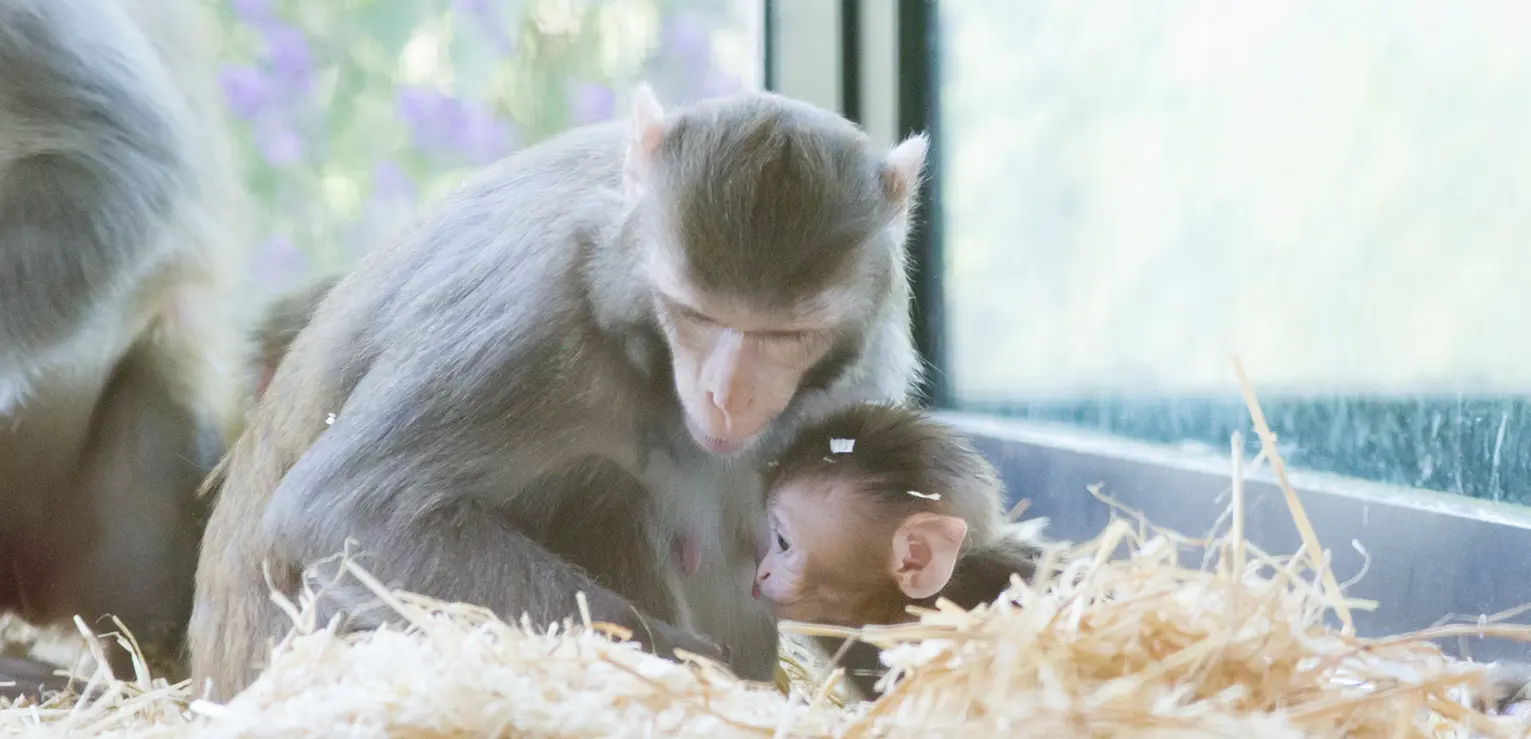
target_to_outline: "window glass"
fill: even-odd
[[[1147,2],[1113,5],[1109,13],[1090,3],[946,0],[940,4],[941,206],[949,380],[956,406],[1079,425],[1153,441],[1226,446],[1229,432],[1248,425],[1228,358],[1241,356],[1293,465],[1486,498],[1531,502],[1531,337],[1520,327],[1531,310],[1531,79],[1531,5],[1480,0],[1286,0],[1277,3]]]
[[[761,86],[761,0],[359,0],[316,2],[308,0],[216,0],[226,41],[220,82],[237,131],[240,159],[260,226],[248,262],[261,293],[289,288],[318,273],[341,268],[397,230],[473,170],[568,127],[620,114],[628,90],[639,80],[650,82],[666,105]]]

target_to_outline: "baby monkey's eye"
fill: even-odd
[[[779,532],[775,534],[776,538],[776,542],[780,551],[786,551],[790,549],[790,545],[783,535]]]

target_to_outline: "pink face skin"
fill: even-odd
[[[747,311],[702,304],[691,295],[686,302],[665,294],[658,301],[663,325],[672,350],[676,388],[686,416],[687,428],[698,444],[710,453],[731,454],[746,448],[791,402],[805,373],[826,354],[833,342],[831,331],[799,322],[769,323]]]
[[[767,534],[764,554],[757,569],[754,596],[772,601],[779,618],[834,624],[854,615],[855,605],[849,600],[851,593],[842,592],[825,577],[828,572],[848,570],[867,573],[864,581],[874,583],[882,576],[875,564],[886,560],[882,553],[865,551],[877,537],[848,535],[844,532],[865,532],[865,521],[859,521],[854,485],[843,481],[790,481],[772,493],[767,506]]]
[[[758,566],[753,592],[754,597],[767,599],[774,604],[779,618],[795,620],[807,620],[808,610],[803,605],[812,600],[808,595],[808,579],[805,575],[809,567],[808,557],[809,539],[800,538],[793,517],[787,513],[792,507],[773,504],[768,508],[768,531],[764,555]]]
[[[935,595],[949,582],[968,528],[960,517],[922,512],[906,516],[890,534],[876,529],[886,525],[870,519],[856,484],[845,480],[813,481],[789,481],[771,493],[767,507],[768,533],[764,554],[757,568],[754,595],[773,602],[779,619],[856,626],[864,625],[869,614],[858,613],[868,594],[902,594],[906,599],[919,600]]]

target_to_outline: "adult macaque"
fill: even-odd
[[[565,503],[551,519],[544,545],[600,582],[629,582],[636,593],[634,604],[641,612],[662,620],[673,619],[677,607],[662,563],[654,559],[628,556],[635,548],[657,546],[661,532],[647,528],[656,513],[651,493],[626,472],[593,458],[569,468],[558,482],[569,485],[569,495],[544,490],[543,495]],[[340,279],[338,275],[322,277],[271,300],[255,326],[254,337],[260,353],[253,370],[258,378],[256,396],[258,402],[298,334],[310,323],[321,302]],[[675,553],[683,574],[688,575],[696,570],[700,558],[688,536],[675,535],[671,548],[686,547],[687,554]]]
[[[576,615],[576,592],[585,592],[593,619],[623,625],[651,649],[723,654],[742,677],[769,680],[776,663],[776,620],[750,593],[764,511],[758,471],[802,421],[856,402],[904,399],[918,373],[910,336],[904,243],[927,145],[917,136],[879,156],[851,123],[826,111],[765,93],[704,101],[666,114],[644,87],[628,121],[576,129],[515,154],[472,178],[399,241],[368,254],[342,279],[295,342],[232,454],[202,549],[190,635],[194,679],[225,700],[256,677],[269,645],[292,625],[271,599],[263,569],[290,595],[319,562],[356,540],[363,564],[385,583],[544,624]],[[597,537],[578,521],[604,521],[638,490],[651,494],[650,537]],[[321,602],[363,628],[391,619],[361,587],[344,582],[324,590]],[[696,572],[682,578],[671,564],[670,542],[683,531],[702,555]]]
[[[756,574],[755,594],[773,603],[780,618],[853,627],[914,621],[909,606],[932,607],[941,597],[967,609],[996,600],[1010,584],[1012,574],[1031,579],[1041,550],[1037,542],[1018,535],[1006,524],[1002,512],[1002,488],[991,465],[959,433],[911,409],[879,404],[864,404],[841,411],[802,432],[772,467],[767,479],[767,544]],[[842,658],[852,683],[864,697],[872,697],[881,667],[875,647],[856,642]],[[843,640],[821,639],[821,645],[834,652]]]
[[[0,4],[0,430],[0,608],[40,624],[81,616],[100,632],[116,630],[107,615],[119,616],[152,657],[173,660],[190,610],[199,521],[192,492],[223,450],[239,412],[238,370],[243,340],[230,313],[228,277],[237,276],[239,251],[233,243],[241,213],[216,85],[209,19],[194,0],[8,0]],[[127,669],[127,653],[112,649],[115,668]]]

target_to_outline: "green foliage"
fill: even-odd
[[[285,289],[313,274],[340,269],[393,233],[473,170],[567,128],[612,117],[634,82],[647,80],[671,105],[754,85],[759,71],[758,0],[357,0],[207,0],[215,4],[226,48],[220,75],[226,101],[234,115],[240,164],[257,208],[258,240],[251,250],[251,276],[261,291]]]

